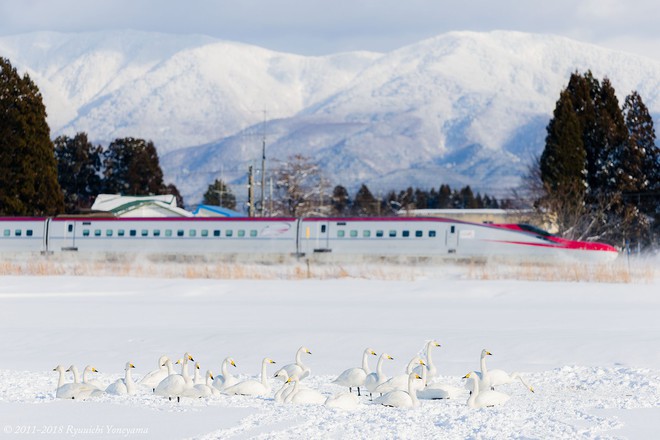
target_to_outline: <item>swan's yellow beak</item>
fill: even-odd
[[[273,364],[277,363],[273,360],[271,359],[268,359],[269,363]]]
[[[288,378],[285,383],[289,383],[293,380],[291,378]]]
[[[193,357],[190,355],[188,355],[188,357],[190,361],[194,361]]]
[[[135,368],[135,366],[131,363],[130,365],[129,363],[129,368]]]
[[[467,374],[462,378],[465,379],[470,378],[471,376],[469,372],[468,374]]]
[[[531,387],[529,388],[532,393],[534,393],[535,392],[533,388],[534,387]]]
[[[311,351],[307,349],[306,352],[307,353],[311,355],[313,353]]]
[[[492,355],[492,353],[488,351],[487,350],[486,355]]]
[[[233,366],[236,367],[236,365],[234,361],[233,360],[229,363]]]
[[[99,371],[95,368],[92,368],[92,372],[97,372]]]
[[[436,341],[434,345],[437,347],[441,347],[441,345],[437,342]]]
[[[420,365],[426,366],[425,362],[424,361],[420,359],[419,362]]]
[[[214,378],[212,374],[209,374],[210,379],[213,380],[214,380]]]
[[[417,374],[415,374],[415,378],[418,379],[422,379],[421,376],[420,376]]]
[[[388,355],[387,358],[391,360],[395,360],[394,359],[393,357]]]
[[[372,350],[370,353],[370,354],[375,356],[378,354],[376,352]]]

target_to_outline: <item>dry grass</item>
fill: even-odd
[[[271,264],[252,262],[224,261],[208,261],[198,258],[150,258],[143,256],[109,256],[92,258],[73,255],[24,255],[4,256],[0,261],[0,275],[59,276],[65,275],[82,276],[124,276],[157,278],[283,280],[324,279],[343,279],[347,278],[408,281],[426,278],[439,279],[509,280],[618,283],[654,283],[658,274],[657,261],[638,260],[631,262],[622,260],[607,264],[550,264],[503,261],[477,261],[471,260],[459,262],[435,261],[393,262],[374,261],[360,263],[356,262],[343,264],[302,260],[279,261]]]

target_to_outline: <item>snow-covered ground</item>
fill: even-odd
[[[176,278],[56,276],[1,276],[0,286],[0,438],[130,438],[137,439],[222,438],[388,438],[617,438],[646,439],[660,432],[660,312],[659,280],[625,283],[544,282],[505,280],[471,280],[441,268],[434,274],[387,281],[357,278],[280,280],[209,280]],[[473,410],[466,406],[467,394],[453,400],[423,401],[418,409],[395,409],[374,404],[365,396],[356,410],[346,411],[315,405],[280,404],[269,398],[227,396],[171,402],[144,389],[129,397],[106,395],[84,401],[55,399],[56,365],[95,366],[97,379],[107,385],[123,375],[124,363],[132,361],[136,380],[155,368],[162,353],[176,359],[188,350],[204,369],[219,373],[221,361],[230,354],[237,362],[236,372],[244,377],[259,375],[261,359],[267,356],[278,362],[267,370],[271,377],[277,367],[293,362],[296,350],[303,344],[313,352],[302,359],[313,371],[303,384],[328,396],[345,390],[330,382],[345,368],[359,366],[365,347],[394,356],[383,368],[387,375],[400,374],[409,360],[431,339],[441,342],[432,355],[443,381],[463,386],[462,376],[478,368],[481,349],[490,350],[489,367],[522,372],[535,394],[516,383],[498,388],[512,396],[503,406]],[[281,385],[271,378],[275,391]]]

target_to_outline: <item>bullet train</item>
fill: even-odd
[[[550,262],[560,260],[602,262],[614,260],[619,252],[608,244],[564,240],[530,225],[480,224],[443,218],[413,217],[369,218],[133,218],[63,216],[36,218],[0,218],[0,254],[30,252],[46,254],[73,253],[81,256],[101,253],[116,254],[147,254],[249,257],[253,260],[274,261],[292,257],[334,261],[354,261],[361,258],[415,258],[476,259],[497,257]]]

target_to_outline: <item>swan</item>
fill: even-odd
[[[194,366],[194,371],[193,382],[195,385],[200,384],[202,385],[205,384],[206,379],[202,377],[200,371],[200,366],[199,362],[196,362]]]
[[[238,379],[232,375],[228,368],[229,365],[236,367],[234,360],[230,357],[226,357],[222,363],[221,370],[222,374],[215,376],[214,380],[212,385],[217,389],[221,391],[225,389],[238,383]]]
[[[274,397],[274,401],[278,403],[283,403],[286,398],[293,389],[293,383],[289,382],[289,377],[287,372],[283,370],[280,370],[275,373],[274,377],[280,380],[284,381],[282,387],[275,393]]]
[[[211,385],[214,378],[212,370],[207,370],[205,374],[205,383],[201,384],[195,384],[186,394],[187,396],[192,397],[201,398],[215,396],[220,395],[220,391]]]
[[[59,372],[59,377],[56,392],[56,398],[67,399],[84,399],[96,392],[101,391],[90,385],[82,383],[64,383],[65,377],[65,371],[69,371],[69,369],[65,369],[62,365],[57,365],[53,370]]]
[[[180,397],[185,395],[186,393],[193,385],[192,379],[190,378],[187,366],[187,361],[195,361],[189,353],[185,353],[182,361],[181,362],[181,374],[171,374],[161,381],[157,386],[154,393],[161,396],[166,397],[170,400],[174,397],[176,397],[178,403],[180,401]],[[165,362],[170,365],[167,367],[169,371],[172,367],[169,359]]]
[[[332,408],[335,408],[347,410],[352,410],[358,407],[359,403],[359,398],[351,393],[342,392],[328,397],[325,402],[325,406]]]
[[[133,382],[131,370],[136,367],[130,362],[125,363],[125,376],[122,380],[121,378],[117,380],[106,388],[105,392],[109,394],[122,395],[134,395],[136,391],[135,383]]]
[[[276,362],[269,358],[264,358],[262,362],[261,377],[261,381],[253,380],[249,380],[241,382],[227,388],[223,391],[225,394],[234,395],[266,396],[270,391],[271,387],[268,381],[266,370],[269,363],[273,364]]]
[[[293,383],[293,389],[289,393],[284,400],[284,403],[305,404],[324,404],[327,398],[315,390],[304,388],[300,388],[299,383],[299,378],[295,375],[287,379],[287,383]]]
[[[416,356],[409,362],[407,366],[404,374],[394,376],[376,387],[375,392],[380,393],[381,395],[391,391],[398,390],[402,390],[404,391],[408,389],[408,381],[410,373],[412,372],[416,365],[425,366],[424,361],[420,357]],[[422,379],[424,378],[424,375],[421,375]]]
[[[302,353],[312,354],[308,348],[301,346],[297,351],[295,357],[295,363],[284,365],[278,372],[282,370],[286,371],[289,377],[297,376],[301,380],[307,377],[311,374],[311,370],[302,363]]]
[[[377,356],[376,352],[370,348],[366,348],[363,353],[362,362],[362,367],[357,367],[348,369],[341,373],[332,383],[342,386],[349,387],[349,393],[352,393],[352,387],[357,387],[358,395],[360,397],[360,387],[364,385],[367,375],[371,373],[368,363],[368,356],[370,355]]]
[[[405,408],[409,408],[418,407],[420,404],[416,394],[416,388],[415,381],[423,378],[418,374],[413,372],[409,374],[408,381],[408,391],[396,390],[387,393],[379,397],[374,402],[385,406]]]
[[[82,382],[89,385],[93,386],[99,389],[103,389],[104,385],[100,382],[98,380],[94,380],[90,378],[89,379],[89,374],[93,372],[99,373],[98,372],[98,370],[94,367],[90,365],[87,365],[83,371],[82,378]]]
[[[168,374],[168,370],[165,362],[169,359],[165,354],[159,358],[158,363],[158,368],[146,374],[139,382],[140,385],[150,388],[154,391],[156,386],[166,377],[171,373]]]
[[[379,385],[385,382],[389,378],[382,372],[382,364],[385,359],[391,360],[395,359],[386,353],[382,353],[378,361],[376,371],[369,374],[367,376],[365,379],[365,386],[370,393],[371,398],[372,394]]]
[[[431,380],[437,376],[438,372],[437,368],[434,363],[432,357],[432,348],[441,346],[438,342],[434,340],[429,340],[426,344],[425,348],[426,366],[418,366],[414,371],[419,375],[423,377],[422,373],[422,369],[426,368],[427,370],[425,385],[427,380]]]
[[[478,376],[476,372],[471,372],[464,376],[464,379],[474,379],[469,381],[471,388],[471,393],[467,401],[467,405],[471,408],[479,408],[490,407],[502,404],[509,400],[511,396],[500,392],[487,389],[480,392],[480,381],[478,380]]]
[[[518,380],[530,391],[534,393],[534,390],[523,378],[520,373],[514,372],[510,374],[505,371],[500,369],[488,370],[486,364],[486,357],[493,354],[485,349],[481,351],[480,362],[481,373],[475,373],[476,377],[480,380],[479,387],[481,389],[488,389],[493,390],[497,386],[508,384]],[[466,387],[470,386],[469,382]]]
[[[463,389],[449,384],[437,382],[426,384],[426,379],[427,369],[422,369],[422,385],[421,389],[417,390],[417,396],[419,399],[430,400],[449,399],[453,399],[458,397],[465,393]]]

